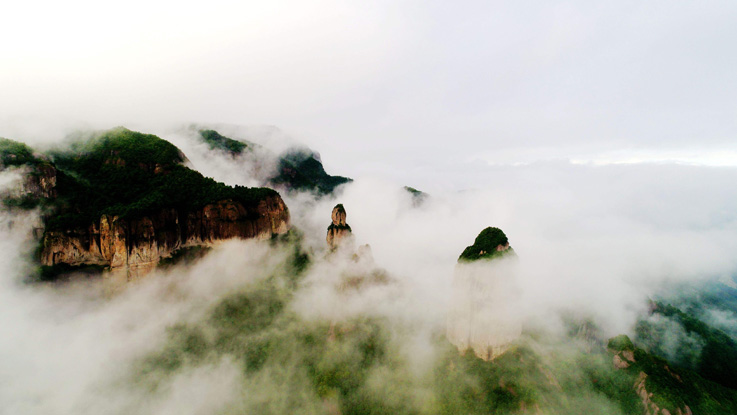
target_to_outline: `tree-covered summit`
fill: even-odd
[[[307,148],[293,147],[281,154],[271,153],[267,150],[262,152],[259,156],[270,158],[276,163],[276,169],[271,176],[264,179],[266,185],[286,188],[287,190],[304,191],[312,192],[320,195],[331,194],[338,186],[353,181],[349,178],[340,176],[332,176],[326,172],[317,153]],[[224,151],[232,156],[236,156],[257,148],[265,149],[257,144],[240,138],[238,140],[227,137],[212,129],[200,129],[199,134],[202,141],[208,145],[210,149]]]
[[[184,155],[175,145],[152,134],[146,134],[129,130],[123,127],[118,127],[113,129],[97,133],[85,139],[79,139],[72,142],[69,150],[57,151],[53,153],[55,159],[66,159],[70,157],[74,157],[80,160],[84,160],[84,164],[90,167],[97,166],[103,163],[134,164],[142,166],[169,165],[181,164],[185,159]]]
[[[47,217],[47,229],[66,229],[88,226],[105,214],[132,218],[155,212],[164,208],[188,210],[198,209],[210,203],[230,199],[248,206],[257,203],[265,197],[276,194],[275,190],[264,188],[230,187],[181,164],[186,158],[176,146],[152,134],[145,134],[120,127],[73,141],[67,148],[54,150],[51,154],[51,160],[57,171],[56,198],[47,202],[54,214]]]
[[[333,176],[328,174],[325,170],[317,154],[307,149],[293,149],[280,156],[277,175],[271,179],[271,182],[278,185],[285,185],[290,189],[306,191],[311,191],[320,194],[331,194],[338,186],[352,181],[352,179],[340,176]]]
[[[475,239],[474,244],[465,248],[458,260],[460,262],[470,262],[482,259],[490,259],[499,257],[513,253],[512,249],[508,248],[508,238],[501,229],[494,227],[486,227]],[[503,250],[496,250],[501,245]]]
[[[224,136],[215,130],[207,129],[203,129],[199,131],[199,133],[205,143],[208,144],[209,148],[214,150],[217,149],[227,152],[234,156],[241,154],[246,150],[255,146],[255,144],[232,139]]]
[[[0,168],[9,166],[30,165],[37,164],[39,160],[34,155],[33,151],[30,147],[23,143],[9,139],[0,137]]]

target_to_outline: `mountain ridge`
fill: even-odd
[[[40,177],[37,188],[27,186],[26,194],[19,198],[8,198],[5,204],[21,206],[24,200],[31,199],[36,203],[26,203],[26,208],[41,204],[44,226],[40,243],[39,260],[48,279],[56,274],[50,269],[58,266],[60,270],[88,265],[108,267],[112,270],[121,270],[130,275],[144,274],[154,268],[159,261],[181,248],[196,245],[208,245],[222,239],[237,238],[266,238],[287,232],[289,228],[289,211],[278,193],[274,189],[223,185],[185,166],[186,157],[176,146],[154,135],[140,133],[119,127],[114,129],[95,133],[85,139],[74,140],[68,148],[49,152],[48,161],[28,156],[29,149],[5,140],[3,159],[28,166],[31,170],[27,177]]]

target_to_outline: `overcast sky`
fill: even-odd
[[[737,1],[567,1],[474,1],[452,2],[424,1],[344,1],[174,2],[129,1],[116,3],[74,0],[63,2],[30,1],[6,3],[0,16],[0,135],[19,138],[49,134],[47,126],[89,125],[100,128],[124,125],[141,129],[187,122],[274,125],[320,152],[330,172],[354,177],[368,172],[410,181],[434,169],[451,169],[464,163],[518,164],[550,159],[593,163],[667,161],[737,167]]]

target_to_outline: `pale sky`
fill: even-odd
[[[73,0],[12,2],[4,5],[0,19],[0,135],[24,139],[31,135],[42,135],[59,125],[89,125],[101,129],[123,124],[138,129],[189,122],[274,125],[320,152],[330,172],[355,177],[365,173],[395,178],[411,183],[428,172],[466,163],[519,164],[565,159],[576,163],[671,162],[737,167],[737,3],[733,1],[567,1],[461,1],[345,1],[173,2],[131,1],[115,3]]]

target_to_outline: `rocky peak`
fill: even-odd
[[[331,217],[333,225],[338,226],[346,226],[346,212],[342,204],[337,204],[334,208],[332,212]]]
[[[342,204],[338,204],[332,209],[331,217],[332,223],[328,226],[326,239],[328,246],[331,250],[334,250],[347,241],[352,241],[352,231],[346,220],[346,210]]]

